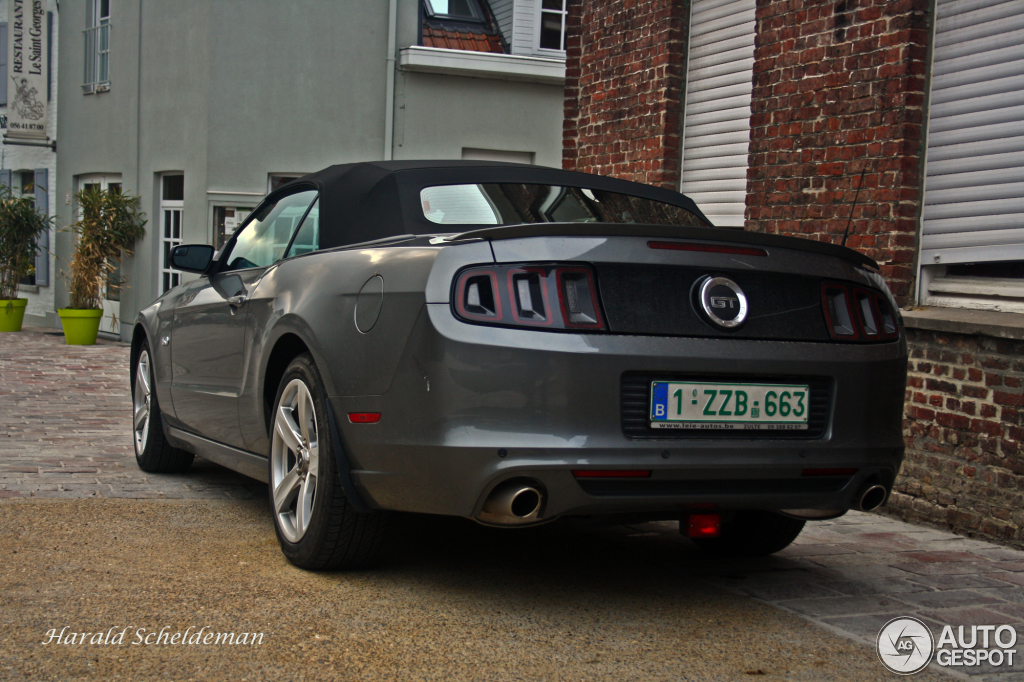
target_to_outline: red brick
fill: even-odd
[[[1017,407],[1024,407],[1024,394],[1017,394],[1000,391],[994,391],[993,398],[993,402],[1001,405],[1005,405]]]

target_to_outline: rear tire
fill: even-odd
[[[144,341],[137,361],[133,371],[132,392],[133,414],[133,437],[137,465],[144,471],[152,473],[181,473],[187,471],[193,463],[194,454],[173,447],[167,440],[163,429],[162,414],[157,400],[149,343]]]
[[[736,513],[728,522],[722,523],[720,536],[715,538],[692,538],[693,542],[703,550],[713,554],[736,557],[755,557],[766,556],[782,550],[794,541],[805,525],[805,521],[784,516],[774,512],[755,510],[745,510]]]
[[[392,516],[386,512],[358,513],[347,499],[340,479],[334,441],[328,419],[327,393],[315,364],[307,353],[293,359],[282,377],[275,399],[270,428],[271,447],[269,496],[277,535],[283,553],[289,561],[300,568],[318,570],[364,568],[380,559]]]

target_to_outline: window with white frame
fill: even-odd
[[[109,67],[110,45],[110,0],[87,0],[87,25],[84,33],[85,55],[84,63],[85,67],[83,90],[87,94],[109,90]]]
[[[216,205],[213,209],[213,246],[218,253],[245,220],[254,206],[238,206]]]
[[[566,26],[568,10],[566,0],[489,0],[489,5],[493,11],[499,26],[509,43],[511,55],[528,56],[552,59],[565,59]]]
[[[537,48],[542,50],[565,51],[565,44],[566,22],[567,17],[566,0],[540,0],[539,17],[537,24]]]
[[[165,292],[181,283],[181,272],[170,268],[170,254],[172,249],[182,243],[182,221],[184,197],[184,174],[164,174],[161,178],[160,221],[161,239],[161,247],[160,294]]]

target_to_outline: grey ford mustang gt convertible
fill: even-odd
[[[873,261],[851,250],[814,241],[714,228],[690,199],[672,191],[591,175],[522,165],[466,162],[385,162],[333,166],[272,192],[216,255],[208,245],[178,246],[171,255],[173,266],[200,276],[167,292],[138,315],[131,353],[135,446],[139,467],[150,472],[184,472],[197,455],[267,483],[280,547],[291,563],[313,569],[362,566],[375,559],[397,511],[462,516],[493,526],[522,527],[571,516],[680,521],[681,531],[707,550],[748,556],[776,552],[794,540],[806,521],[879,506],[887,499],[903,455],[901,427],[907,353],[899,311]]]

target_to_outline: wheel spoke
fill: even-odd
[[[134,418],[134,427],[136,431],[141,430],[149,416],[149,406],[144,403],[142,403],[136,412]]]
[[[309,523],[311,515],[314,494],[316,486],[316,477],[312,475],[307,474],[302,483],[296,502],[296,527],[300,532],[304,532]]]
[[[311,398],[304,386],[297,391],[297,410],[298,424],[302,438],[305,443],[309,443],[310,440],[309,427],[311,407]]]
[[[144,396],[149,396],[151,393],[151,389],[149,381],[149,367],[148,356],[143,356],[139,363],[137,373],[137,377]]]
[[[319,471],[318,466],[318,460],[319,452],[318,441],[314,440],[309,445],[308,451],[309,453],[309,458],[308,471],[315,475]]]
[[[294,411],[282,404],[278,409],[277,419],[275,421],[275,431],[281,438],[289,449],[294,453],[298,453],[301,447],[300,441],[301,439],[297,426],[294,421]]]
[[[302,482],[299,476],[297,468],[294,468],[285,475],[280,484],[274,492],[274,498],[275,508],[278,513],[282,513],[287,512],[290,504],[299,490]]]

